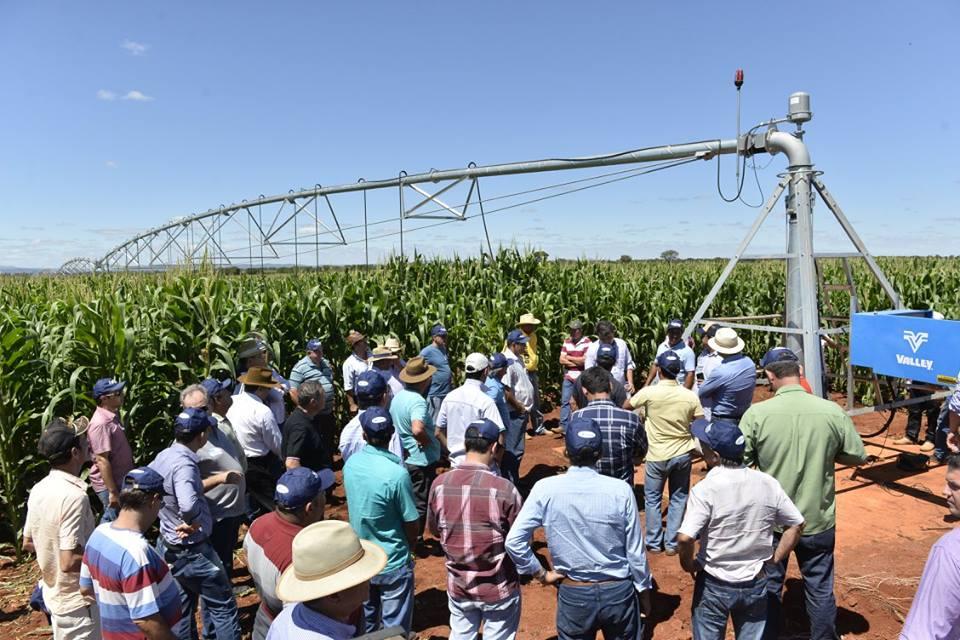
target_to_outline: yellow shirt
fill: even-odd
[[[630,400],[631,407],[638,409],[645,418],[644,426],[647,434],[649,448],[646,458],[650,462],[665,461],[684,454],[694,449],[694,439],[690,431],[690,426],[694,419],[704,415],[699,398],[694,392],[681,386],[674,380],[662,379],[658,384],[642,388]]]

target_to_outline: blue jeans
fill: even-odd
[[[668,549],[677,549],[677,533],[682,521],[689,490],[691,471],[691,456],[686,453],[665,461],[646,461],[645,466],[644,492],[646,528],[646,544],[648,548],[659,549],[663,546]],[[661,502],[665,484],[670,494],[667,515],[666,536],[662,527]]]
[[[364,633],[371,633],[380,629],[396,626],[402,627],[408,635],[411,629],[414,604],[414,581],[413,564],[409,563],[389,573],[381,573],[370,580],[370,599],[363,604],[364,624]]]
[[[562,390],[560,414],[560,421],[561,429],[565,432],[571,414],[570,405],[570,401],[575,383],[564,377],[562,385]]]
[[[636,593],[632,581],[624,580],[587,586],[573,586],[561,584],[558,591],[558,601],[556,617],[558,640],[595,640],[597,630],[602,631],[604,640],[635,640],[642,637],[643,626]]]
[[[117,519],[118,513],[117,509],[109,506],[109,491],[105,489],[102,491],[96,492],[103,506],[104,510],[100,520],[100,524],[112,522]]]
[[[835,626],[837,608],[834,593],[834,560],[835,528],[826,531],[802,537],[795,551],[803,581],[806,609],[810,622],[810,640],[833,640],[837,638]],[[768,592],[767,627],[762,637],[766,640],[774,640],[779,632],[782,614],[782,593],[788,559],[781,564],[767,564]],[[780,542],[780,534],[774,534],[774,547]]]
[[[528,377],[532,385],[534,394],[533,405],[529,414],[531,427],[535,430],[539,428],[543,423],[543,416],[540,410],[540,398],[539,377],[537,372],[528,372]]]
[[[502,476],[517,485],[520,479],[519,469],[525,450],[525,427],[529,414],[525,413],[518,414],[510,411],[510,422],[506,426],[504,446],[504,453],[500,464]]]
[[[725,640],[728,617],[732,617],[736,640],[761,640],[764,632],[767,614],[767,580],[764,574],[751,581],[740,583],[732,583],[720,580],[702,570],[697,575],[692,605],[693,640]]]
[[[171,573],[178,583],[181,599],[182,619],[172,628],[173,634],[182,640],[197,640],[198,636],[195,618],[198,597],[203,606],[204,637],[210,639],[240,640],[240,632],[237,605],[230,582],[219,558],[210,543],[206,541],[194,546],[175,550],[168,547],[161,536],[156,544],[158,551],[170,567]]]
[[[937,420],[937,426],[934,440],[935,446],[934,455],[937,460],[941,462],[945,461],[950,454],[946,441],[949,433],[949,398],[945,398],[942,403]]]
[[[460,601],[448,596],[450,616],[450,640],[476,640],[482,624],[484,640],[514,640],[520,622],[521,602],[520,591],[496,603],[489,603],[478,601]]]

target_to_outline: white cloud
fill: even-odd
[[[118,168],[118,164],[114,161],[112,160],[108,160],[104,163],[107,168],[114,169]]]
[[[129,40],[124,40],[120,46],[132,55],[135,56],[143,56],[150,46],[148,45]]]
[[[96,95],[99,100],[110,101],[114,100],[116,97],[116,93],[112,91],[103,89],[98,90]]]
[[[148,96],[137,90],[130,90],[121,98],[124,100],[129,100],[142,102],[146,102],[153,101],[154,97]]]

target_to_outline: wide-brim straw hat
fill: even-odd
[[[393,360],[397,360],[398,356],[388,347],[383,346],[377,347],[373,350],[371,356],[367,359],[368,365],[378,361]]]
[[[330,520],[314,523],[304,528],[295,537],[292,544],[292,562],[282,574],[276,586],[277,597],[284,602],[303,602],[318,599],[346,590],[363,583],[380,573],[387,563],[387,554],[375,543],[359,539],[348,523],[341,521]]]
[[[433,376],[437,370],[435,366],[429,365],[422,356],[417,356],[410,359],[401,371],[398,376],[401,381],[405,383],[414,384],[421,382]]]
[[[527,313],[522,315],[521,315],[519,320],[517,324],[518,326],[525,325],[540,325],[542,321],[538,319],[531,313]]]
[[[745,348],[745,342],[739,337],[734,329],[728,327],[724,327],[717,330],[715,335],[708,340],[708,344],[713,350],[722,355],[731,355],[739,353]]]
[[[280,383],[275,381],[271,370],[267,368],[257,367],[252,367],[244,374],[238,377],[238,381],[247,386],[257,386],[274,388],[281,387]]]
[[[399,354],[402,350],[402,346],[398,339],[394,337],[389,337],[385,342],[383,346],[391,350],[391,352],[395,354]]]

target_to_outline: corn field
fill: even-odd
[[[587,262],[547,262],[536,256],[503,251],[495,259],[395,260],[375,269],[350,268],[277,274],[222,275],[211,271],[121,275],[0,277],[0,541],[15,542],[23,520],[26,491],[46,469],[35,450],[42,425],[55,415],[90,415],[94,407],[90,389],[97,377],[112,376],[129,382],[123,417],[138,462],[147,463],[169,440],[180,387],[210,375],[234,377],[236,345],[247,332],[257,330],[268,336],[277,368],[285,375],[301,356],[306,338],[320,337],[336,372],[349,351],[342,337],[353,327],[368,335],[372,346],[393,334],[405,345],[405,356],[415,355],[428,341],[430,326],[439,320],[448,328],[452,362],[460,362],[470,351],[497,351],[521,312],[532,312],[545,321],[540,330],[541,382],[547,394],[557,392],[561,378],[558,356],[569,319],[581,318],[591,330],[597,319],[610,318],[630,347],[640,368],[651,360],[669,318],[690,319],[724,265],[719,261],[605,263]],[[881,259],[881,264],[909,307],[937,309],[950,318],[960,318],[960,264],[948,258]],[[739,265],[710,310],[713,316],[758,315],[783,312],[783,264],[762,262]],[[883,294],[861,264],[855,270],[862,307],[867,310],[889,308]],[[747,334],[748,353],[758,358],[777,338],[770,334]],[[824,275],[827,282],[843,282],[839,264],[827,264]],[[833,292],[835,302],[846,314],[846,294]]]

